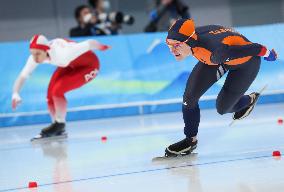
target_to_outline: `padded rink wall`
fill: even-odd
[[[176,62],[170,53],[165,43],[166,33],[156,33],[154,34],[142,34],[126,35],[107,37],[96,37],[100,41],[113,47],[111,50],[106,52],[96,52],[100,59],[101,63],[101,70],[97,78],[80,89],[71,92],[66,95],[68,102],[68,120],[79,120],[159,113],[180,111],[183,92],[188,76],[197,61],[193,57],[181,62]],[[54,66],[43,64],[39,66],[30,78],[26,82],[20,94],[23,98],[23,102],[16,111],[12,111],[11,106],[11,101],[12,87],[15,80],[24,65],[29,54],[28,45],[28,41],[22,42],[9,42],[0,44],[0,68],[1,72],[0,81],[0,101],[1,105],[0,112],[0,127],[15,126],[50,122],[46,104],[46,93],[49,80],[55,68]],[[249,91],[257,91],[268,83],[268,87],[264,94],[261,98],[259,103],[275,103],[284,101],[284,58],[283,54],[284,47],[283,43],[284,37],[284,24],[269,25],[239,28],[237,30],[248,37],[251,41],[260,43],[270,48],[274,48],[278,51],[279,58],[277,62],[267,62],[262,59],[262,66],[260,71],[258,77],[251,87]],[[215,99],[224,82],[225,78],[223,76],[215,85],[210,88],[202,98],[200,102],[201,108],[215,108]],[[85,38],[73,39],[80,42]]]

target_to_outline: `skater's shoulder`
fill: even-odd
[[[220,25],[204,25],[206,26],[201,26],[196,28],[196,33],[200,36],[205,35],[209,35],[213,37],[215,36],[219,36],[236,35],[241,35],[241,34],[237,32],[234,28],[226,26]]]
[[[67,47],[71,44],[73,44],[76,42],[74,41],[62,38],[56,38],[50,41],[50,45],[51,49],[53,47],[58,47],[63,48]]]
[[[196,27],[196,33],[202,33],[200,34],[204,33],[207,33],[213,30],[216,30],[224,28],[224,26],[218,25],[202,25],[204,26],[200,26]]]

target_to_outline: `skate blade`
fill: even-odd
[[[56,136],[47,137],[43,137],[40,135],[38,135],[31,139],[31,142],[35,142],[48,141],[52,141],[65,139],[69,136],[68,135],[67,133],[63,133],[62,135]]]
[[[256,102],[254,106],[256,106],[257,103],[262,93],[268,86],[268,84],[266,84],[258,93],[260,94],[259,97]],[[236,121],[243,120],[241,119],[235,119],[234,121],[233,119],[229,125],[230,128]]]
[[[171,156],[167,157],[168,156],[162,156],[154,157],[152,160],[152,162],[160,162],[164,161],[179,160],[183,160],[190,159],[192,157],[196,157],[198,153],[194,152],[191,153],[186,155]]]

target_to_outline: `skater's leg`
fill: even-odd
[[[54,105],[55,109],[55,118],[57,122],[65,123],[66,119],[67,107],[67,103],[66,99],[64,95],[60,96],[53,96]]]
[[[199,62],[194,68],[189,77],[183,99],[183,104],[182,108],[184,123],[185,124],[184,131],[186,138],[178,142],[171,145],[166,149],[165,154],[166,156],[170,156],[183,155],[191,153],[197,146],[197,140],[196,136],[197,136],[200,119],[200,111],[199,107],[198,102],[201,96],[226,72],[225,68],[221,74],[218,69],[223,66],[210,66],[203,63]]]
[[[252,59],[238,68],[234,70],[230,70],[226,79],[225,83],[218,96],[217,99],[216,105],[218,113],[221,114],[230,113],[234,112],[239,111],[250,105],[251,101],[251,99],[248,95],[244,95],[257,76],[260,66],[260,58],[258,57],[253,57]]]
[[[55,72],[53,74],[49,83],[47,94],[47,104],[51,119],[52,119],[52,122],[55,122],[55,106],[54,101],[52,95],[52,90],[53,90],[55,85],[57,81],[65,75],[66,68],[57,68]]]
[[[88,52],[77,59],[72,63],[70,67],[63,68],[59,78],[57,78],[50,88],[48,95],[53,104],[55,111],[55,120],[58,122],[65,122],[66,117],[67,105],[67,101],[65,97],[65,93],[78,88],[84,85],[89,82],[97,76],[99,66],[97,57],[92,53]]]
[[[187,137],[193,137],[197,136],[200,119],[200,111],[198,102],[200,98],[214,83],[218,81],[218,79],[227,71],[221,66],[210,66],[203,63],[199,62],[194,68],[190,75],[189,79],[188,79],[186,87],[183,98],[183,104],[182,108],[184,123],[185,124],[184,133]],[[219,67],[223,69],[223,73],[218,72]]]
[[[54,123],[41,131],[41,136],[51,136],[60,134],[65,131],[65,120],[66,116],[67,102],[65,98],[65,93],[72,90],[76,89],[82,86],[92,80],[97,75],[99,65],[97,57],[92,53],[87,53],[84,55],[79,57],[77,61],[71,63],[72,65],[65,68],[58,68],[53,75],[49,85],[47,97],[48,107],[51,115],[54,119]],[[81,63],[75,63],[79,61]]]
[[[238,111],[246,107],[251,103],[251,99],[249,95],[243,95],[239,100],[228,112],[230,113]]]
[[[198,103],[194,106],[195,107],[190,108],[184,105],[182,107],[183,117],[185,126],[184,129],[184,133],[187,137],[191,138],[195,138],[193,139],[196,140],[197,132],[198,134],[198,129],[200,121],[200,109]]]
[[[85,76],[89,74],[96,69],[90,68],[82,68],[80,69],[72,70],[66,71],[66,72],[62,78],[59,78],[51,89],[49,94],[54,104],[55,112],[55,118],[57,122],[65,122],[66,115],[67,103],[65,96],[65,93],[70,92],[68,91],[74,90],[84,85],[90,81],[92,79],[86,79]],[[92,76],[93,79],[96,76]]]
[[[48,108],[49,112],[52,122],[55,122],[55,108],[53,100],[49,98],[47,101]]]

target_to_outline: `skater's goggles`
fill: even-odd
[[[174,49],[180,46],[181,44],[186,43],[190,40],[190,38],[196,33],[194,32],[193,34],[188,37],[185,41],[183,41],[176,43],[172,44],[168,42],[168,39],[166,39],[166,44],[167,44],[169,48],[174,48]]]

